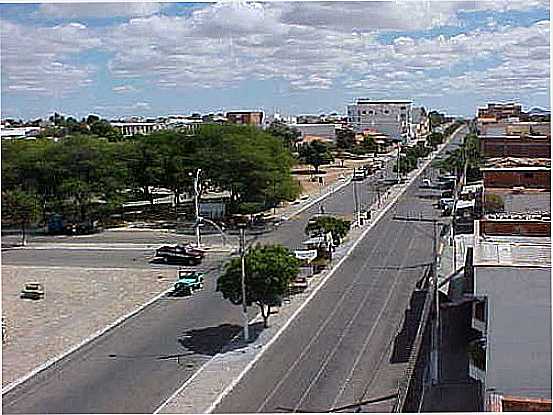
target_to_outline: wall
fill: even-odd
[[[522,186],[526,188],[533,188],[550,189],[550,170],[546,171],[542,170],[538,171],[506,170],[495,170],[489,171],[483,170],[484,184],[485,188],[510,188]]]
[[[544,158],[549,158],[551,155],[551,145],[550,140],[533,140],[521,138],[501,138],[481,137],[480,140],[481,152],[483,157],[521,157]]]
[[[480,222],[480,231],[481,235],[509,235],[516,236],[514,235],[526,236],[541,236],[546,237],[551,235],[551,222],[533,221],[521,221],[514,220],[510,221],[502,220],[494,220],[482,219]]]

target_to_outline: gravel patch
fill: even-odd
[[[48,360],[61,354],[72,346],[130,312],[170,287],[174,279],[175,270],[121,269],[111,269],[63,268],[2,266],[2,314],[5,319],[7,330],[7,341],[3,344],[2,359],[2,386],[7,385]],[[41,300],[20,299],[19,295],[25,283],[32,281],[40,282],[44,285],[45,297]]]

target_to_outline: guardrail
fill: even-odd
[[[424,355],[430,355],[430,335],[431,331],[430,318],[433,302],[433,288],[430,282],[432,272],[429,266],[425,272],[424,276],[426,293],[422,312],[414,342],[403,377],[398,383],[397,399],[392,412],[396,413],[405,412],[420,412],[420,404],[423,396],[424,380],[428,360],[426,360]]]

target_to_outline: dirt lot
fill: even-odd
[[[327,186],[339,181],[340,175],[346,177],[352,174],[355,167],[360,167],[372,159],[365,159],[363,160],[344,160],[344,164],[342,167],[340,162],[329,165],[321,166],[320,169],[321,173],[316,176],[323,178],[323,186]],[[298,165],[294,168],[293,173],[294,177],[299,180],[302,186],[302,194],[306,194],[311,195],[321,191],[321,185],[316,181],[312,181],[311,178],[315,176],[313,167],[305,165]]]
[[[83,339],[106,326],[165,290],[170,286],[174,274],[174,270],[116,269],[100,269],[29,267],[2,266],[2,313],[5,318],[7,329],[7,342],[3,344],[2,361],[2,385],[4,386],[22,376],[46,361],[60,354]],[[25,282],[34,281],[44,284],[45,298],[41,300],[20,299],[19,294]]]

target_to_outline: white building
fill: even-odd
[[[29,137],[34,137],[40,133],[40,127],[15,127],[11,128],[2,126],[0,129],[0,137],[3,139],[24,138]]]
[[[347,109],[348,115],[348,124],[353,127],[356,132],[361,132],[367,129],[374,129],[395,139],[409,140],[412,136],[411,128],[412,118],[412,101],[408,100],[373,100],[358,98],[356,103],[348,105]]]
[[[294,123],[292,124],[287,124],[289,127],[294,128],[301,132],[301,137],[303,138],[307,136],[315,136],[324,138],[329,139],[334,141],[336,138],[336,130],[341,128],[341,124],[326,123],[312,124],[304,124]]]

